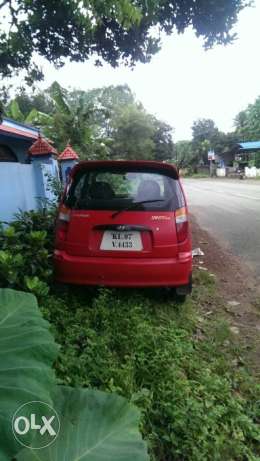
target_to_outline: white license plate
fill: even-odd
[[[141,237],[140,232],[136,231],[131,231],[127,232],[125,231],[121,232],[115,231],[105,231],[102,240],[100,248],[101,250],[120,251],[140,251],[143,249]]]

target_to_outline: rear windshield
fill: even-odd
[[[133,206],[136,211],[173,211],[185,205],[183,194],[178,180],[166,175],[165,173],[143,170],[139,171],[109,169],[83,170],[78,172],[74,178],[68,190],[64,201],[67,206],[74,209],[89,210],[121,210]]]

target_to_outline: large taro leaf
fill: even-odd
[[[21,445],[16,442],[12,430],[12,418],[17,409],[26,402],[38,400],[52,404],[50,393],[55,382],[55,378],[51,367],[58,353],[58,349],[49,330],[49,325],[42,317],[37,305],[36,298],[30,294],[9,289],[0,289],[0,441],[0,461],[10,461],[13,455],[21,450]]]
[[[139,411],[127,402],[127,400],[115,394],[110,394],[95,390],[81,389],[74,389],[67,387],[57,387],[53,400],[53,405],[59,416],[61,425],[59,434],[55,441],[47,448],[38,450],[28,449],[23,449],[16,458],[17,461],[148,461],[148,457],[145,444],[142,440],[138,427],[139,421]]]

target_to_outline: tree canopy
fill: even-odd
[[[192,127],[192,140],[187,140],[179,141],[174,145],[175,154],[174,158],[179,167],[183,168],[190,167],[195,170],[198,165],[208,165],[208,152],[211,148],[217,155],[231,150],[241,139],[241,135],[237,128],[229,133],[224,133],[220,131],[212,119],[199,119],[194,121]],[[239,113],[236,119],[240,121],[240,115]],[[259,116],[258,121],[260,127],[260,118]]]
[[[127,85],[109,86],[88,91],[78,90],[67,91],[55,81],[47,90],[29,94],[22,90],[18,91],[15,97],[7,102],[4,114],[18,121],[24,121],[40,127],[46,136],[53,140],[59,151],[63,150],[69,140],[81,158],[90,159],[112,158],[169,160],[173,160],[173,152],[172,127],[148,113],[137,100]]]
[[[260,140],[260,95],[253,104],[249,104],[246,109],[242,111],[236,116],[235,120],[236,132],[240,135],[241,141]]]
[[[231,30],[236,21],[239,11],[250,3],[246,0],[178,0],[172,1],[158,0],[81,0],[0,0],[0,76],[10,76],[16,71],[23,69],[29,70],[32,78],[41,78],[42,74],[34,63],[35,54],[42,56],[57,66],[61,66],[66,58],[78,62],[87,60],[92,56],[96,56],[96,64],[101,64],[102,60],[116,66],[121,62],[132,65],[139,61],[146,62],[160,49],[160,42],[162,33],[171,34],[174,30],[181,34],[188,26],[192,26],[198,36],[202,36],[206,47],[210,47],[217,43],[227,43],[233,40],[234,36]]]
[[[67,90],[54,81],[51,87],[43,91],[33,92],[23,89],[17,90],[16,96],[12,98],[5,87],[0,90],[0,96],[4,102],[1,113],[18,121],[25,122],[40,127],[44,134],[53,140],[59,151],[63,150],[66,144],[70,140],[82,159],[120,158],[125,159],[152,159],[162,161],[176,161],[180,167],[195,167],[200,164],[208,164],[208,150],[213,149],[217,155],[229,151],[236,144],[243,141],[254,141],[260,139],[260,96],[236,116],[234,121],[235,129],[229,133],[224,133],[220,131],[212,119],[199,119],[193,122],[192,129],[192,139],[173,143],[173,128],[163,121],[148,113],[140,103],[127,85],[108,86],[87,91],[79,90]]]

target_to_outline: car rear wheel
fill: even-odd
[[[180,303],[184,303],[186,299],[186,296],[192,293],[192,274],[190,274],[189,281],[190,282],[186,285],[184,285],[177,287],[176,288],[175,292],[176,294],[176,300]]]
[[[182,304],[186,301],[187,295],[180,295],[176,294],[176,300],[178,304]]]

